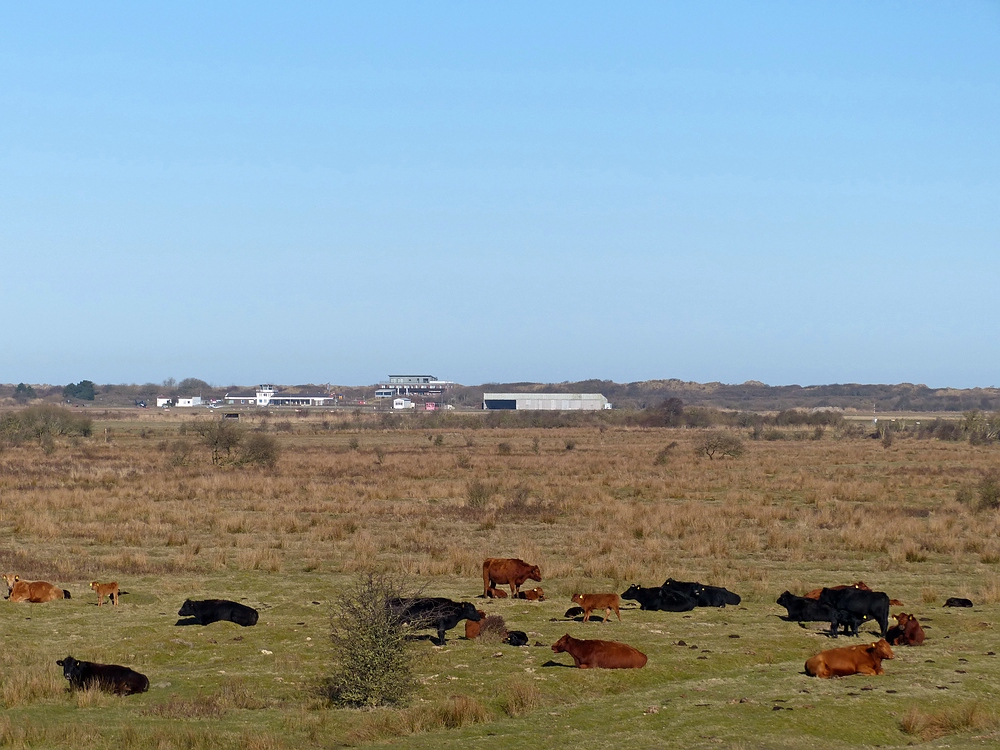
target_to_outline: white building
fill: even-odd
[[[156,397],[156,404],[157,408],[163,408],[172,406],[174,404],[170,398],[162,397]]]
[[[278,406],[325,406],[336,402],[336,397],[328,394],[284,394],[278,393],[272,384],[261,384],[254,393],[227,393],[224,398],[225,403],[229,405],[248,405],[261,407]]]
[[[601,394],[517,393],[483,393],[483,410],[597,410],[610,409],[611,405],[606,398]]]
[[[200,396],[186,398],[180,397],[176,400],[175,407],[191,407],[200,406],[203,404],[202,399]]]
[[[411,399],[405,398],[396,398],[393,402],[393,410],[410,409],[414,409],[414,404]]]
[[[375,396],[379,398],[391,398],[395,396],[424,395],[439,395],[453,386],[455,382],[440,380],[432,375],[390,375],[388,382],[378,384]]]

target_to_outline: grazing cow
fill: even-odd
[[[576,666],[582,669],[587,668],[603,668],[607,669],[640,668],[644,667],[647,662],[647,656],[629,645],[613,641],[597,640],[582,640],[573,638],[566,634],[550,647],[557,653],[565,652],[570,654],[574,660]]]
[[[94,580],[89,586],[98,594],[98,607],[102,606],[103,602],[106,597],[110,597],[112,604],[117,607],[119,604],[119,587],[117,582],[113,582],[102,584]]]
[[[543,589],[539,587],[536,587],[528,590],[518,592],[517,597],[515,598],[531,601],[544,601],[545,598]]]
[[[973,602],[966,598],[952,597],[947,599],[943,606],[948,607],[974,607]]]
[[[844,633],[850,635],[857,635],[859,626],[866,618],[845,610],[839,611],[832,607],[804,597],[798,597],[786,590],[777,600],[777,604],[787,609],[787,620],[801,622],[830,622],[834,636],[838,626],[843,627]]]
[[[865,619],[874,619],[880,627],[880,637],[884,638],[888,630],[889,596],[883,592],[868,591],[850,587],[841,590],[823,589],[818,600],[819,604],[827,604],[839,612],[846,611]],[[831,629],[831,634],[835,636],[837,622],[832,620]]]
[[[46,581],[22,581],[18,575],[6,574],[2,576],[8,587],[7,598],[12,602],[19,602],[42,603],[64,598],[69,600],[71,596],[68,590],[61,589]]]
[[[697,582],[683,582],[668,578],[661,588],[664,592],[671,591],[678,592],[695,599],[697,607],[724,607],[728,604],[734,606],[741,603],[741,597],[733,592],[721,587],[701,584]]]
[[[96,685],[99,689],[121,695],[145,692],[149,687],[149,679],[144,675],[125,666],[103,664],[77,660],[70,656],[56,662],[63,670],[64,676],[69,682],[71,689],[86,689]]]
[[[516,597],[520,588],[529,578],[540,583],[542,579],[539,567],[535,565],[530,565],[522,560],[514,558],[487,558],[483,563],[484,596],[488,595],[488,590],[499,584],[506,584],[510,586],[511,595]]]
[[[894,616],[898,624],[889,629],[886,638],[891,645],[917,646],[922,645],[925,639],[925,633],[918,621],[912,614],[900,613]]]
[[[443,646],[445,642],[445,631],[452,629],[463,619],[480,621],[480,614],[472,604],[467,602],[459,603],[443,597],[416,597],[412,598],[391,598],[386,601],[392,614],[402,623],[421,629],[436,629],[438,633],[437,644]]]
[[[583,622],[588,622],[591,612],[595,609],[603,609],[605,612],[605,616],[602,622],[606,623],[613,610],[621,622],[619,607],[619,597],[617,593],[605,594],[587,594],[577,593],[572,596],[572,601],[582,606],[584,611]]]
[[[882,660],[895,658],[892,650],[886,640],[882,639],[871,644],[826,650],[810,658],[805,664],[805,671],[808,675],[823,678],[846,676],[855,674],[876,675],[885,674],[881,664]]]
[[[507,598],[507,593],[501,589],[493,588],[492,587],[487,590],[487,598],[496,598],[498,599]]]
[[[481,622],[487,616],[484,610],[475,610],[479,616],[479,620],[466,620],[465,625],[465,637],[470,640],[477,638],[480,634]]]
[[[259,615],[258,611],[248,606],[228,600],[212,599],[199,601],[186,599],[178,613],[182,617],[189,616],[194,618],[197,624],[206,625],[221,621],[229,621],[244,627],[252,626],[257,623]]]

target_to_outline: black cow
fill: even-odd
[[[839,610],[827,604],[822,604],[812,599],[793,595],[789,591],[785,591],[777,600],[777,604],[786,608],[788,614],[785,619],[798,622],[831,622],[831,634],[836,637],[838,627],[842,627],[845,635],[857,635],[860,625],[866,618],[845,610]]]
[[[728,604],[737,605],[741,603],[741,596],[722,587],[707,585],[696,582],[684,582],[668,578],[661,587],[664,591],[670,590],[679,592],[695,599],[698,607],[724,607]]]
[[[840,590],[825,588],[821,592],[818,602],[830,606],[842,615],[845,611],[863,619],[874,619],[880,627],[880,637],[884,638],[887,633],[890,602],[889,596],[885,592],[870,591],[849,587]],[[836,635],[836,621],[831,622],[831,634]]]
[[[947,599],[943,606],[948,607],[972,607],[974,606],[972,601],[966,598],[951,597]]]
[[[524,646],[528,645],[528,635],[523,631],[509,631],[505,641],[507,644],[518,647]]]
[[[103,664],[77,660],[70,656],[55,663],[63,668],[64,677],[68,680],[72,689],[86,689],[95,685],[103,690],[121,695],[145,692],[149,687],[149,679],[144,675],[124,666]]]
[[[475,622],[481,619],[474,605],[467,602],[458,602],[442,597],[415,597],[411,598],[391,598],[386,601],[391,612],[401,623],[410,624],[417,628],[436,629],[438,633],[438,645],[445,645],[445,631],[452,629],[464,618]]]
[[[697,604],[696,599],[679,590],[650,587],[646,588],[633,584],[628,590],[620,595],[622,599],[638,601],[641,609],[651,611],[666,611],[681,612],[693,610]]]
[[[189,616],[194,618],[197,624],[206,625],[220,621],[229,621],[243,627],[252,626],[257,623],[259,615],[258,611],[248,606],[228,600],[212,599],[199,601],[186,599],[178,613],[182,617]]]

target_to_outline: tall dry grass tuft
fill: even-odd
[[[500,698],[500,708],[507,716],[516,717],[528,713],[538,708],[542,703],[542,695],[538,687],[533,683],[520,678],[512,678],[505,686]]]
[[[1000,717],[990,709],[977,702],[932,712],[916,707],[910,708],[900,721],[900,728],[907,734],[916,736],[925,742],[951,734],[976,731],[991,731],[1000,727]]]

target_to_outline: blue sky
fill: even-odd
[[[367,384],[398,372],[428,373],[459,382],[680,379],[766,383],[907,382],[959,387],[1000,385],[997,307],[1000,262],[1000,3],[638,3],[627,6],[575,3],[168,4],[7,4],[0,16],[0,383],[143,382],[198,377],[218,385],[261,382]]]

